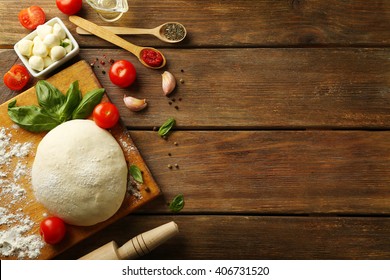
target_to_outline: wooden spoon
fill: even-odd
[[[118,35],[143,35],[147,34],[152,35],[165,42],[170,43],[177,43],[182,41],[186,36],[187,32],[185,28],[181,23],[175,22],[167,22],[152,29],[136,28],[125,27],[107,26],[101,26],[104,28]],[[179,30],[181,34],[177,38],[173,38],[169,35],[169,31],[167,36],[165,30],[170,29]],[[82,28],[78,27],[76,30],[77,33],[81,35],[91,35],[91,33],[87,31]]]
[[[149,68],[155,69],[159,69],[165,66],[166,60],[163,54],[159,51],[153,48],[149,47],[143,47],[135,45],[127,41],[116,35],[112,32],[107,30],[106,29],[91,22],[78,16],[71,15],[73,16],[69,16],[69,20],[76,25],[95,35],[124,49],[130,52],[138,58],[141,63],[145,66]],[[145,50],[150,50],[151,52],[155,52],[161,55],[162,59],[162,63],[157,66],[150,65],[145,62],[142,58],[141,53]]]

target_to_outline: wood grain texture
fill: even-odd
[[[135,213],[118,221],[60,255],[57,259],[76,259],[114,239],[121,245],[138,234],[172,220],[179,224],[180,234],[148,255],[144,259],[390,259],[390,205],[389,178],[390,154],[390,0],[334,0],[324,1],[318,0],[213,0],[207,1],[165,0],[129,0],[130,10],[114,26],[122,26],[151,28],[168,21],[179,21],[187,27],[188,37],[179,44],[166,44],[151,36],[122,36],[136,45],[157,47],[167,58],[166,70],[183,80],[169,99],[162,95],[160,71],[145,69],[131,54],[95,37],[78,35],[66,16],[60,13],[52,0],[38,0],[49,18],[59,15],[79,43],[82,50],[73,62],[82,59],[95,64],[94,73],[119,109],[124,123],[164,194]],[[17,23],[17,15],[21,8],[19,1],[0,0],[1,31],[0,46],[0,63],[4,72],[19,60],[10,47],[29,32]],[[107,75],[108,59],[127,59],[135,64],[138,73],[136,83],[128,89],[121,89],[111,84]],[[133,114],[122,103],[123,94],[148,99],[148,108]],[[151,131],[172,116],[177,120],[177,127],[166,142]],[[179,192],[185,195],[185,208],[177,215],[171,215],[166,204]],[[85,3],[79,15],[98,24],[106,24]],[[0,83],[0,103],[17,95]],[[29,0],[22,2],[26,7],[39,2]]]
[[[165,259],[169,260],[192,259],[208,260],[227,259],[237,259],[241,260],[250,259],[296,259],[301,260],[312,259],[316,260],[329,259],[390,259],[390,218],[340,217],[285,217],[237,216],[205,216],[193,215],[155,216],[131,215],[108,227],[106,231],[101,232],[82,242],[78,248],[71,249],[60,255],[57,259],[75,259],[113,240],[117,241],[119,246],[138,234],[172,220],[179,225],[179,234],[147,255],[142,259]]]
[[[165,69],[173,73],[178,81],[177,89],[170,97],[177,101],[169,106],[169,99],[163,96],[161,86],[161,70],[147,69],[139,63],[137,59],[124,50],[81,50],[80,55],[89,62],[93,63],[99,60],[94,67],[95,74],[106,89],[111,99],[119,108],[124,124],[131,128],[150,128],[161,125],[169,116],[175,117],[179,128],[211,129],[216,128],[236,129],[291,128],[297,129],[314,128],[329,128],[388,129],[390,124],[390,53],[388,49],[225,49],[163,50],[169,62]],[[137,82],[129,88],[121,89],[111,83],[106,72],[110,69],[109,59],[123,59],[133,62],[137,70]],[[147,109],[136,113],[130,112],[125,106],[122,99],[124,95],[146,98],[149,104]],[[17,61],[16,54],[12,51],[2,51],[0,61],[6,65],[11,65]],[[12,94],[4,85],[0,85],[3,101]],[[101,65],[99,61],[104,61],[107,65]]]
[[[122,26],[152,28],[168,21],[177,21],[183,23],[188,29],[188,38],[180,45],[188,47],[221,46],[227,47],[240,46],[314,46],[318,45],[357,46],[390,46],[390,2],[386,0],[374,0],[369,2],[362,0],[350,0],[344,1],[330,0],[326,1],[316,0],[290,0],[276,1],[272,0],[258,1],[253,0],[197,1],[175,0],[159,1],[151,0],[146,4],[141,0],[132,0],[129,4],[129,11],[120,20],[112,25]],[[1,30],[0,46],[10,46],[29,32],[17,22],[17,15],[21,8],[30,6],[37,3],[31,0],[23,1],[23,5],[19,2],[11,0],[2,0],[0,4],[0,16],[3,20]],[[168,46],[174,49],[178,46],[169,45],[149,36],[125,36],[134,43],[147,46]],[[62,20],[67,20],[67,16],[60,13],[53,0],[40,0],[39,5],[44,8],[48,19],[58,15]],[[102,25],[105,24],[85,2],[79,15]],[[100,39],[75,36],[81,46],[111,46]],[[72,33],[76,35],[75,26],[66,22]]]
[[[155,132],[131,131],[131,136],[139,148],[162,190],[163,195],[154,206],[149,205],[142,209],[148,213],[161,213],[169,211],[165,206],[177,193],[183,193],[186,201],[184,213],[197,213],[294,214],[317,214],[390,215],[390,174],[388,170],[390,163],[390,132],[337,131],[174,131],[167,141],[160,139]],[[168,169],[168,164],[178,164],[179,168]]]

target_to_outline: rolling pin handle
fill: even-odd
[[[138,235],[127,242],[117,250],[117,254],[119,259],[134,259],[138,257],[144,256],[163,243],[178,233],[178,227],[176,223],[172,221],[151,230]]]
[[[80,260],[119,260],[119,257],[117,253],[118,246],[116,242],[112,241],[108,243],[95,250],[84,256],[79,259]]]
[[[119,248],[116,242],[112,241],[95,250],[84,256],[79,259],[81,260],[115,260],[134,259],[138,257],[142,256],[148,253],[178,233],[178,227],[176,223],[172,221],[153,229],[146,232],[138,235],[127,242]]]

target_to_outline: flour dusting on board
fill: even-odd
[[[1,204],[11,206],[26,199],[26,191],[20,184],[20,180],[31,180],[27,166],[27,162],[26,158],[29,154],[33,144],[29,142],[23,143],[14,143],[12,140],[12,134],[5,128],[0,128],[0,200],[7,202]],[[44,244],[39,235],[29,233],[35,224],[28,215],[24,214],[22,209],[18,209],[16,213],[12,213],[7,207],[0,207],[0,256],[8,257],[13,256],[22,259],[28,258],[32,259],[38,257]]]
[[[140,200],[144,198],[143,197],[140,191],[140,184],[134,180],[134,178],[129,174],[128,173],[127,190],[127,194],[133,195],[136,198]],[[131,137],[127,134],[129,133],[128,131],[124,131],[123,133],[117,140],[125,154],[130,154],[137,151],[136,147],[132,144],[127,141],[127,137]]]

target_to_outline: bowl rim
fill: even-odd
[[[41,78],[47,76],[50,72],[69,60],[79,53],[79,46],[77,42],[73,36],[60,18],[55,17],[42,24],[45,25],[49,25],[53,26],[55,23],[59,23],[65,32],[68,39],[72,42],[73,48],[69,53],[67,53],[65,57],[60,60],[53,63],[46,68],[41,71],[37,71],[31,68],[28,62],[28,58],[20,53],[18,46],[19,43],[24,40],[33,40],[37,35],[37,31],[35,30],[31,32],[25,36],[14,45],[14,49],[16,53],[25,66],[34,78]]]

